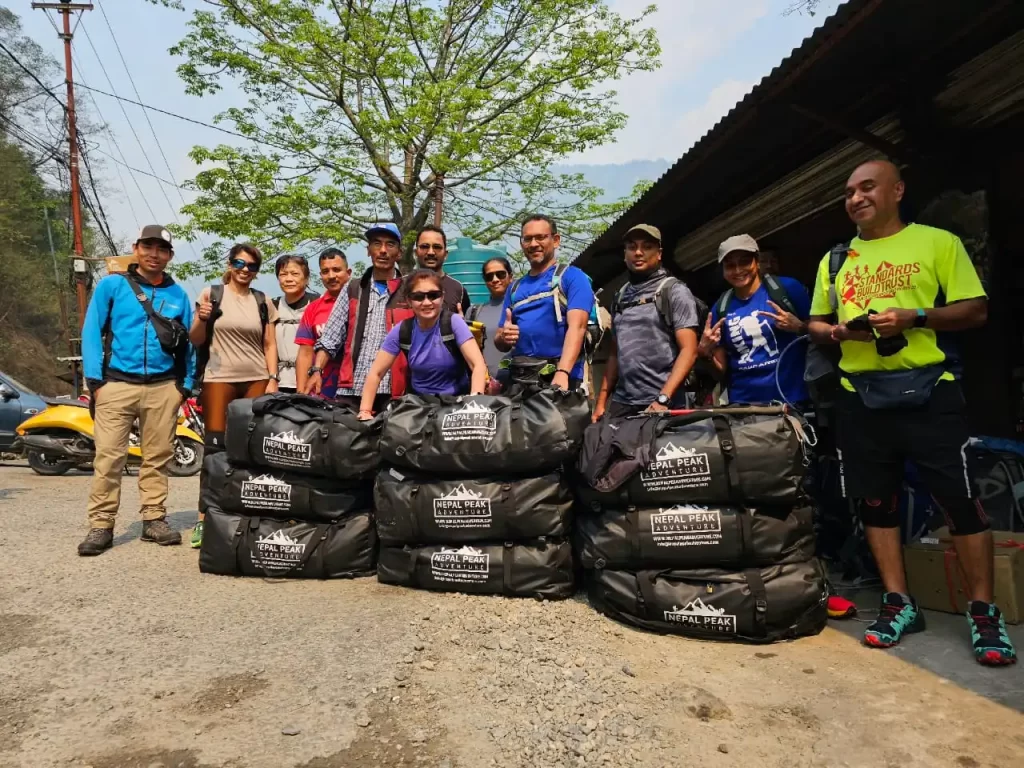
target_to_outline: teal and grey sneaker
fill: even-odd
[[[974,654],[979,663],[989,666],[1002,666],[1014,664],[1016,660],[1016,652],[1008,635],[1004,619],[997,606],[981,601],[973,601],[968,605],[967,617],[971,631]]]
[[[190,546],[193,548],[200,548],[201,546],[203,537],[204,521],[199,520],[193,529],[190,540]]]
[[[869,646],[880,648],[887,648],[897,645],[904,634],[919,632],[925,629],[924,618],[913,598],[908,603],[900,593],[884,593],[878,615],[875,621],[866,628],[864,636],[864,643]]]

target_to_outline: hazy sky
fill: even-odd
[[[824,0],[819,16],[782,15],[793,0],[660,0],[654,22],[663,48],[662,66],[657,72],[638,74],[617,84],[620,105],[631,117],[614,144],[598,148],[570,160],[588,163],[620,163],[636,159],[677,159],[838,6],[839,0]],[[85,13],[75,36],[76,80],[129,98],[136,98],[131,83],[112,41],[111,30],[120,45],[143,103],[208,122],[225,107],[243,103],[238,91],[228,86],[214,98],[188,97],[175,70],[180,61],[167,50],[184,36],[188,15],[137,0],[92,0],[97,9]],[[122,153],[126,164],[149,173],[147,158],[160,178],[172,176],[179,184],[196,172],[187,152],[194,145],[235,141],[214,131],[151,112],[150,119],[171,167],[169,174],[140,107],[126,104],[127,120],[116,100],[96,94],[92,101],[109,128],[108,136],[89,137],[99,143],[95,158],[103,160],[108,193],[104,203],[114,234],[132,240],[142,219],[171,223],[188,193],[117,165]],[[25,32],[63,61],[62,46],[44,11],[31,11],[30,0],[3,0],[5,5],[20,14]],[[611,0],[611,6],[623,14],[634,14],[652,0]],[[187,245],[178,255],[189,258],[193,254]],[[199,7],[199,0],[185,0],[186,7]],[[112,89],[100,61],[113,84]]]

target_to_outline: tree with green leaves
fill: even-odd
[[[190,183],[199,196],[183,210],[191,217],[181,235],[204,231],[225,239],[252,239],[270,251],[356,242],[369,221],[393,221],[408,236],[432,219],[436,201],[443,200],[444,223],[486,244],[518,233],[518,223],[526,213],[541,210],[558,218],[567,246],[584,244],[622,210],[628,201],[609,202],[579,174],[555,174],[550,168],[561,158],[611,141],[626,119],[608,85],[632,72],[657,68],[660,51],[655,31],[644,24],[654,6],[629,19],[611,11],[604,0],[204,0],[205,8],[192,12],[189,33],[171,52],[186,58],[178,70],[192,95],[211,95],[230,76],[247,96],[249,104],[228,109],[217,117],[253,141],[249,146],[194,147],[191,157],[204,167]],[[217,243],[192,273],[220,270],[224,243]]]

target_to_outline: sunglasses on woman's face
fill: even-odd
[[[247,270],[252,273],[257,273],[260,267],[256,262],[248,262],[242,259],[233,259],[230,263],[231,267],[237,270]]]
[[[504,270],[497,271],[485,273],[484,277],[486,282],[490,282],[494,280],[505,280],[508,275],[508,271]]]
[[[432,291],[421,291],[411,292],[409,295],[410,300],[414,302],[421,303],[425,301],[435,302],[441,299],[444,292],[437,290]]]

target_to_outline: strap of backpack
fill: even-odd
[[[674,337],[670,321],[671,313],[671,291],[680,280],[672,276],[666,276],[659,283],[655,290],[654,301],[657,311],[659,319],[666,330]]]
[[[560,324],[563,322],[563,305],[567,307],[568,303],[567,297],[561,287],[561,277],[567,269],[569,265],[560,264],[556,264],[551,283],[551,291],[554,303],[556,322]]]
[[[269,321],[269,308],[268,310],[266,295],[261,291],[257,289],[251,289],[253,295],[256,300],[261,323],[261,328],[265,328]]]
[[[451,312],[443,309],[440,320],[441,327],[440,329],[442,341],[455,362],[468,374],[469,370],[468,364],[465,359],[458,343],[452,325],[453,316]]]
[[[716,307],[718,318],[720,319],[726,315],[729,303],[733,297],[734,293],[733,289],[730,288],[723,292],[716,303]]]
[[[829,253],[829,274],[828,293],[831,310],[834,315],[838,312],[838,298],[836,290],[836,281],[839,273],[849,253],[851,243],[847,242],[834,246]]]
[[[408,356],[411,347],[414,318],[407,318],[401,322],[399,329],[399,348]]]
[[[798,314],[795,306],[785,289],[775,276],[769,274],[763,276],[762,280],[765,286],[771,301],[786,311],[794,315]]]
[[[221,312],[221,305],[224,293],[224,284],[214,284],[210,288],[209,300],[212,306],[210,317],[207,323],[207,327],[206,342],[203,346],[207,349],[211,347],[215,323]]]

